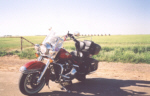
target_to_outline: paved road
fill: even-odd
[[[79,82],[76,80],[73,81],[72,92],[73,93],[67,93],[63,91],[62,91],[58,88],[58,84],[57,84],[50,82],[50,87],[52,88],[48,89],[46,86],[37,94],[32,96],[85,96],[89,95],[106,96],[150,96],[150,81],[138,80],[127,80],[115,79],[107,78],[93,77],[96,75],[89,75],[87,80],[84,82]],[[18,86],[18,82],[20,74],[21,73],[13,72],[6,72],[0,71],[0,96],[25,96],[19,91]]]

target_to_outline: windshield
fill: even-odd
[[[64,40],[62,39],[58,36],[56,36],[56,32],[52,31],[50,31],[50,34],[46,36],[46,37],[42,43],[43,46],[41,48],[41,53],[42,51],[43,55],[46,55],[52,57],[53,54],[54,56],[54,52],[56,54],[60,49],[62,47],[63,43]]]
[[[63,42],[63,38],[62,40],[58,35],[57,37],[56,32],[52,31],[50,31],[50,34],[46,36],[46,37],[42,43],[43,44],[47,44],[45,43],[51,44],[54,48],[55,44],[56,46],[58,42],[59,43]]]
[[[42,43],[43,44],[48,43],[49,41],[49,44],[51,40],[54,36],[55,37],[56,32],[52,31],[50,31],[50,34],[46,36],[46,37]]]

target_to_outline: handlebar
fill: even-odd
[[[78,42],[80,41],[76,40],[74,36],[72,35],[74,34],[69,34],[69,31],[67,35],[68,35],[68,37],[72,38],[74,42]]]

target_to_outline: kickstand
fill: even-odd
[[[49,80],[46,84],[46,87],[47,85],[50,90],[49,82]]]
[[[50,90],[50,88],[49,83],[48,85],[47,85]]]
[[[61,84],[60,85],[62,86],[61,90],[65,90],[66,92],[71,93],[71,90],[69,90],[66,88]]]

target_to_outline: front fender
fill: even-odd
[[[20,72],[24,73],[25,74],[33,73],[40,72],[43,68],[44,66],[45,68],[45,64],[43,62],[39,61],[31,61],[27,63],[20,68]]]

